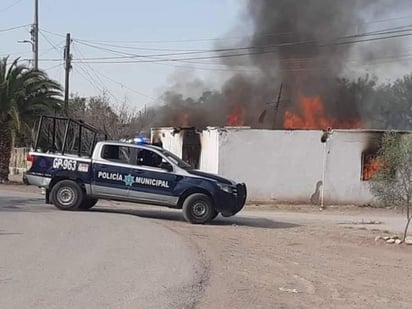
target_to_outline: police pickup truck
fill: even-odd
[[[99,131],[82,122],[71,119],[43,116],[40,123],[35,145],[28,158],[32,165],[26,173],[26,177],[29,184],[38,186],[46,189],[46,203],[51,203],[61,210],[83,210],[92,208],[99,199],[105,199],[149,204],[169,207],[183,210],[183,216],[189,223],[202,224],[211,221],[220,213],[226,217],[234,215],[243,208],[246,198],[246,184],[238,184],[219,176],[202,172],[194,169],[175,155],[165,149],[147,144],[135,144],[103,140],[98,139]],[[65,132],[62,139],[59,132]]]

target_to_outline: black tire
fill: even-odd
[[[79,209],[79,208],[82,203],[84,199],[84,193],[80,187],[76,182],[69,180],[62,180],[53,186],[51,193],[51,200],[56,208],[63,210],[75,210]]]
[[[83,210],[87,210],[93,208],[91,207],[95,206],[98,201],[98,199],[89,198],[85,198],[79,207],[79,209]]]
[[[204,224],[212,220],[214,216],[216,216],[217,211],[214,208],[213,203],[210,198],[206,195],[201,193],[196,193],[191,195],[186,198],[183,204],[183,215],[185,220],[193,224]]]

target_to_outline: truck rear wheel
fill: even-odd
[[[196,193],[191,195],[186,198],[183,204],[183,215],[185,220],[193,224],[202,224],[206,223],[210,221],[215,217],[217,212],[214,208],[213,204],[211,200],[207,195],[200,193]]]
[[[91,207],[95,206],[98,201],[98,199],[89,198],[85,198],[79,207],[79,209],[83,210],[87,210],[93,208]]]
[[[84,194],[82,190],[79,185],[75,182],[70,180],[62,180],[53,186],[51,193],[51,199],[55,207],[62,210],[75,210],[79,209],[79,208],[82,203],[84,199]]]

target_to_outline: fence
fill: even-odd
[[[11,154],[10,163],[9,168],[10,166],[10,173],[13,174],[19,174],[27,169],[27,162],[26,160],[29,150],[28,148],[13,148]]]

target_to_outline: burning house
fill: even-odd
[[[355,83],[351,84],[344,76],[353,79],[347,71],[356,58],[359,64],[377,60],[380,52],[395,58],[402,53],[403,41],[396,39],[387,40],[384,29],[370,29],[366,17],[378,18],[398,7],[407,7],[408,1],[402,0],[389,4],[382,0],[349,0],[341,1],[319,0],[250,0],[245,2],[245,16],[249,17],[253,32],[252,37],[236,43],[224,42],[225,46],[217,46],[215,52],[218,63],[234,73],[217,89],[207,89],[197,97],[189,97],[179,91],[180,87],[171,86],[163,95],[161,108],[157,114],[160,118],[153,122],[154,127],[168,126],[152,130],[152,139],[160,140],[164,147],[181,156],[195,167],[248,183],[250,200],[271,200],[291,202],[318,203],[321,189],[326,203],[342,203],[365,204],[373,201],[368,182],[381,164],[376,159],[379,142],[386,128],[399,128],[395,122],[382,127],[370,126],[371,111],[375,110],[373,99]],[[239,66],[249,69],[239,72]],[[332,129],[325,135],[327,128]],[[238,48],[239,44],[247,47]]]
[[[329,138],[325,139],[325,132],[321,130],[263,130],[244,127],[211,128],[199,132],[191,128],[182,129],[166,128],[152,129],[152,139],[161,140],[162,146],[191,162],[196,162],[198,169],[217,174],[248,183],[249,201],[261,201],[320,204],[320,191],[323,189],[325,204],[372,204],[374,200],[369,188],[369,182],[381,164],[376,159],[381,138],[386,131],[370,130],[332,130],[327,133]],[[199,146],[197,151],[192,150]]]

